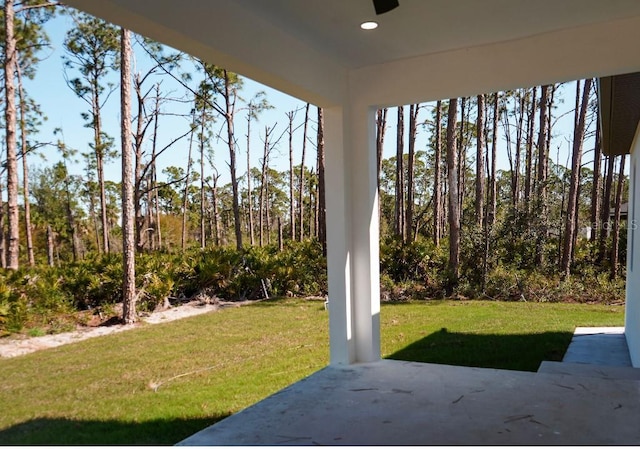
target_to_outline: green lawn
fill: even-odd
[[[169,445],[271,394],[325,366],[328,362],[328,321],[322,302],[291,299],[269,301],[158,325],[148,325],[135,330],[89,340],[12,359],[0,359],[0,445],[144,444]],[[403,304],[384,304],[381,311],[383,356],[401,359],[513,369],[536,369],[541,360],[561,357],[575,326],[623,326],[623,306],[561,304],[439,301]]]

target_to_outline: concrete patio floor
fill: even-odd
[[[180,445],[499,445],[640,445],[640,370],[619,365],[590,365],[587,357],[581,360],[573,360],[569,363],[543,364],[539,373],[430,364],[389,360],[343,367],[328,367],[244,410],[182,441]],[[603,348],[620,339],[602,337],[591,343]]]

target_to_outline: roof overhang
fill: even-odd
[[[640,122],[640,72],[599,78],[599,93],[602,147],[605,154],[610,155],[621,155],[629,153]]]
[[[400,7],[376,17],[371,0],[157,0],[65,0],[68,4],[264,84],[322,107],[340,106],[355,102],[369,106],[389,106],[457,97],[584,78],[640,72],[637,44],[640,40],[640,0],[482,0],[400,0]],[[375,31],[364,31],[359,28],[361,21],[375,19],[380,25]]]

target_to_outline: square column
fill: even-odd
[[[380,358],[379,232],[377,173],[377,158],[375,148],[374,108],[345,105],[346,106],[324,109],[325,124],[327,231],[330,333],[330,364],[345,364],[376,361]]]
[[[625,334],[633,367],[640,367],[640,232],[638,225],[640,218],[640,184],[637,177],[640,172],[640,125],[636,132],[631,150],[630,161],[630,169],[629,204],[627,224],[627,268],[625,314]]]

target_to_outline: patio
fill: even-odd
[[[563,362],[543,362],[538,373],[442,365],[386,360],[342,367],[330,366],[252,406],[182,441],[179,445],[476,445],[640,445],[640,369],[630,368],[625,339],[619,328],[601,329],[578,328]]]

